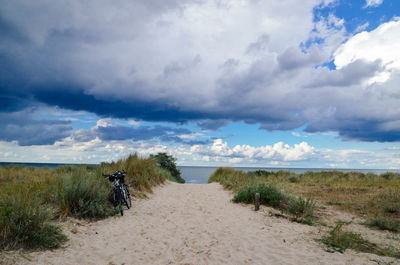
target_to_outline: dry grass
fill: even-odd
[[[110,201],[111,185],[102,175],[112,173],[117,170],[127,170],[126,181],[134,191],[133,195],[143,196],[147,192],[151,192],[151,188],[162,183],[171,176],[168,172],[163,171],[156,166],[154,160],[140,157],[135,153],[123,159],[109,163],[102,163],[98,166],[81,165],[77,166],[62,166],[55,169],[18,166],[0,166],[0,249],[20,247],[29,248],[52,248],[59,247],[66,239],[59,227],[53,224],[55,219],[70,216],[93,220],[107,217],[116,213],[115,209]]]
[[[237,192],[246,189],[252,190],[261,185],[273,185],[285,195],[311,198],[322,208],[326,205],[330,205],[336,209],[358,215],[361,220],[367,220],[364,224],[378,229],[391,231],[393,233],[399,233],[400,221],[400,174],[392,173],[387,173],[380,175],[355,172],[326,171],[318,172],[306,172],[302,174],[295,174],[288,171],[269,172],[261,170],[246,172],[229,168],[219,168],[209,177],[209,182],[219,182],[227,189]],[[327,245],[342,249],[351,248],[360,251],[400,258],[400,251],[393,248],[381,247],[370,243],[359,234],[350,231],[342,232],[341,227],[331,231],[328,236],[323,237],[322,241]],[[296,212],[303,213],[302,208],[306,201],[299,199],[297,203],[293,200],[293,205]]]
[[[259,171],[246,172],[235,170],[231,168],[218,168],[210,177],[209,182],[218,181],[226,188],[231,189],[236,192],[240,188],[246,186],[255,186],[266,183],[275,185],[283,191],[300,196],[309,198],[313,198],[322,204],[332,205],[338,209],[350,212],[366,218],[385,219],[400,223],[400,174],[393,173],[378,175],[370,173],[366,174],[359,172],[324,171],[320,172],[306,172],[303,174],[296,174],[286,171],[271,172],[258,170]]]

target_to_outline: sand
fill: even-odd
[[[26,253],[16,261],[21,264],[163,264],[330,264],[389,264],[382,261],[392,261],[396,265],[397,260],[380,257],[372,254],[360,253],[348,250],[343,254],[326,252],[321,244],[314,240],[320,237],[319,228],[292,222],[286,219],[270,216],[268,207],[263,207],[256,213],[251,206],[231,203],[232,194],[224,189],[218,184],[183,184],[170,183],[156,188],[149,198],[135,201],[132,209],[125,211],[125,215],[90,223],[73,220],[63,224],[70,239],[65,248],[50,251]]]

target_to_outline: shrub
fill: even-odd
[[[104,218],[113,215],[117,212],[113,207],[110,201],[111,193],[111,186],[107,181],[92,174],[88,175],[78,171],[70,177],[66,177],[64,180],[63,190],[61,191],[59,200],[60,208],[64,215],[71,215],[78,218],[82,218],[97,219]]]
[[[329,233],[329,235],[325,236],[320,240],[328,247],[327,251],[332,252],[337,251],[343,254],[346,249],[350,248],[361,252],[372,253],[383,256],[387,256],[399,258],[400,257],[400,253],[388,248],[383,249],[378,246],[377,245],[366,240],[360,234],[351,232],[346,232],[342,231],[343,223],[338,223]]]
[[[260,194],[260,204],[271,206],[277,208],[284,208],[286,201],[286,196],[281,192],[274,186],[270,184],[260,184],[258,187],[248,186],[240,189],[235,195],[233,199],[234,202],[254,203],[255,199],[255,194],[258,193]]]
[[[278,208],[280,207],[284,208],[287,200],[286,196],[279,190],[273,185],[269,184],[260,184],[257,189],[257,192],[261,193],[260,194],[260,203],[263,204]]]
[[[293,175],[288,178],[289,182],[294,183],[299,183],[301,179],[299,179],[301,178],[294,175]]]
[[[310,198],[304,199],[300,197],[296,198],[294,198],[290,199],[288,204],[287,211],[294,216],[295,221],[306,223],[311,225],[313,222],[313,217],[315,208],[316,208],[314,200]]]
[[[35,195],[35,193],[29,193],[21,192],[21,193],[9,198],[0,200],[0,248],[11,248],[21,246],[27,248],[40,249],[59,248],[68,238],[62,233],[62,229],[58,225],[47,223],[49,213],[47,209],[40,204],[40,200]]]
[[[181,177],[181,173],[180,171],[176,166],[176,158],[165,153],[159,153],[156,155],[151,155],[150,158],[154,159],[157,163],[157,165],[166,170],[170,172],[174,179],[179,183],[185,183],[185,180]]]
[[[235,195],[232,202],[241,203],[239,202],[246,203],[254,203],[255,199],[255,194],[258,192],[256,188],[255,187],[248,186],[241,188]]]
[[[396,178],[400,178],[400,173],[388,172],[386,172],[380,175],[380,176],[385,179],[388,180],[394,179]]]
[[[156,171],[158,174],[166,179],[167,179],[173,182],[178,182],[178,180],[168,171],[159,167],[158,168],[157,166]]]
[[[375,227],[381,230],[386,230],[396,232],[400,232],[400,225],[398,222],[382,219],[373,219],[368,222],[364,223],[366,225],[371,227]]]

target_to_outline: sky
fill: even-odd
[[[170,0],[157,1],[63,0],[58,1],[38,0],[0,0],[0,162],[93,163],[116,160],[135,152],[144,157],[160,152],[165,152],[177,158],[178,165],[197,166],[295,167],[310,168],[400,169],[400,1],[396,0]]]

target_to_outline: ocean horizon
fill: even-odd
[[[301,174],[307,171],[317,172],[322,171],[329,171],[336,170],[344,172],[354,171],[358,171],[364,173],[368,173],[381,174],[387,172],[391,172],[400,173],[400,169],[367,169],[345,168],[291,168],[264,167],[231,167],[238,170],[242,170],[246,172],[250,171],[261,170],[271,171],[275,172],[281,170],[289,171],[297,174]],[[206,184],[210,175],[217,169],[220,167],[226,167],[224,166],[214,166],[210,167],[204,166],[176,166],[181,172],[182,178],[189,184]],[[37,163],[11,162],[0,162],[0,166],[6,166],[11,165],[33,167],[43,167],[56,168],[60,166],[72,166],[85,165],[96,166],[99,164],[72,163]]]

